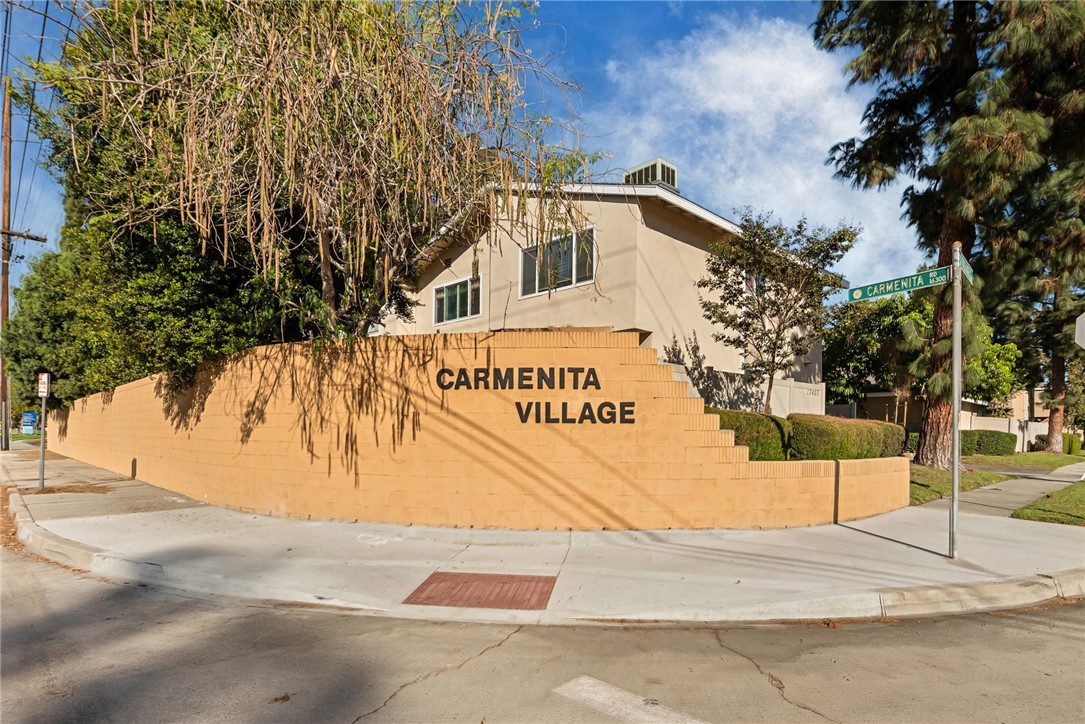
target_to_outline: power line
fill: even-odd
[[[25,171],[25,164],[26,154],[32,122],[32,114],[28,114],[19,167],[20,171],[16,189],[15,200],[13,207],[14,215],[18,215],[19,206],[21,198],[21,190],[22,182]],[[48,13],[50,0],[46,0],[42,17],[42,24],[36,62],[40,64],[43,50],[46,27],[49,17]],[[36,79],[31,82],[30,108],[34,107],[37,101],[38,83]],[[33,178],[36,173],[37,165],[35,162],[28,192],[33,188]],[[25,204],[23,210],[25,215]]]
[[[8,59],[11,52],[10,48],[12,7],[10,3],[5,3],[5,11],[3,29],[2,55],[0,55],[0,76],[6,78],[8,75]]]

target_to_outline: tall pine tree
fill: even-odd
[[[922,247],[933,254],[939,267],[950,263],[953,241],[961,241],[964,253],[986,277],[985,301],[1000,323],[1002,336],[1020,344],[1033,342],[1032,359],[1045,361],[1037,373],[1049,382],[1052,432],[1061,431],[1066,358],[1075,354],[1068,326],[1080,311],[1085,280],[1085,242],[1081,211],[1085,190],[1085,3],[944,2],[921,3],[823,2],[813,34],[823,49],[859,51],[847,67],[851,82],[876,85],[876,95],[864,113],[864,137],[836,144],[829,157],[841,176],[861,187],[882,187],[902,176],[915,180],[904,192],[903,203]],[[946,292],[936,302],[932,336],[930,381],[917,462],[943,468],[950,467],[952,416],[948,368],[952,309]]]
[[[1035,375],[1047,385],[1045,400],[1050,409],[1049,428],[1050,451],[1061,452],[1067,381],[1067,362],[1085,354],[1073,341],[1074,319],[1085,311],[1085,224],[1081,215],[1085,198],[1085,3],[1011,3],[993,6],[994,31],[989,38],[991,68],[977,77],[975,84],[984,90],[977,114],[958,123],[943,163],[965,169],[969,182],[965,203],[980,222],[988,260],[984,296],[988,307],[994,310],[1003,334],[1011,339],[1031,341]]]
[[[988,6],[967,2],[885,3],[824,1],[814,26],[814,37],[821,49],[858,53],[846,66],[852,84],[870,84],[878,90],[864,112],[864,137],[846,140],[833,147],[829,162],[837,167],[838,176],[862,188],[883,187],[902,177],[915,179],[902,196],[907,216],[917,231],[920,245],[935,254],[937,266],[950,265],[953,242],[961,241],[965,257],[971,257],[977,240],[976,225],[960,205],[966,181],[960,169],[943,167],[937,162],[949,145],[953,124],[976,113],[977,99],[971,82],[983,62]],[[952,416],[950,358],[952,307],[948,293],[939,295],[933,317],[931,370],[916,462],[941,468],[951,467]]]

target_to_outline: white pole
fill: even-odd
[[[952,493],[949,529],[949,558],[957,558],[957,548],[956,533],[958,514],[960,463],[960,423],[962,360],[961,340],[962,336],[962,286],[960,260],[961,242],[957,241],[953,243],[952,258],[953,311],[952,342],[953,346],[952,357],[953,432],[952,451]]]
[[[41,402],[40,446],[39,471],[39,488],[44,488],[45,482],[45,464],[46,442],[46,397],[42,395]]]

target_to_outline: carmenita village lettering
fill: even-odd
[[[461,368],[457,370],[442,368],[437,372],[436,381],[441,390],[539,390],[546,389],[601,390],[598,372],[593,367],[516,367],[496,368]],[[525,424],[532,420],[539,424],[635,424],[635,401],[607,401],[593,402],[515,401],[520,422]]]

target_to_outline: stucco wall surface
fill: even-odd
[[[258,348],[234,361],[203,369],[191,389],[179,397],[168,394],[161,379],[147,378],[83,400],[50,417],[52,450],[218,505],[272,515],[442,526],[523,529],[635,529],[804,526],[875,514],[908,504],[907,462],[902,458],[837,463],[833,461],[773,463],[747,462],[746,448],[733,446],[733,432],[718,429],[718,417],[703,414],[703,404],[657,360],[657,350],[638,347],[638,334],[576,331],[515,332],[379,337],[319,350],[300,344]],[[539,381],[554,369],[554,390]]]

